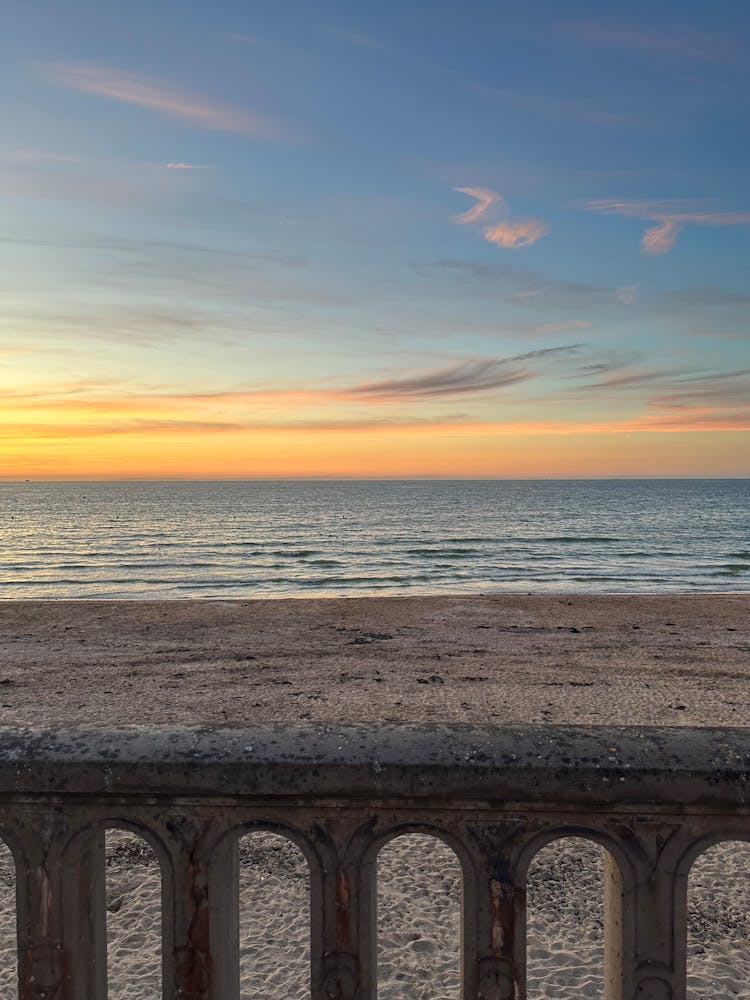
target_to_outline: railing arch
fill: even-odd
[[[572,839],[603,848],[604,963],[603,972],[606,1000],[618,1000],[632,991],[632,978],[628,973],[635,967],[634,940],[635,911],[626,905],[626,898],[633,898],[637,876],[631,856],[621,840],[604,827],[584,826],[566,823],[551,826],[530,836],[523,844],[515,868],[515,881],[524,899],[524,916],[529,872],[540,851],[557,843]],[[523,974],[525,980],[528,949],[526,933],[526,921],[524,918],[523,953]]]
[[[407,831],[387,840],[377,853],[377,909],[375,917],[378,996],[391,995],[419,997],[440,996],[456,1000],[461,982],[465,977],[463,966],[466,950],[463,942],[465,889],[465,869],[457,853],[444,838],[428,830]]]
[[[476,893],[476,868],[470,845],[462,832],[448,829],[435,818],[429,818],[422,821],[386,821],[380,828],[368,823],[358,830],[347,852],[346,861],[358,874],[359,925],[364,928],[360,938],[360,961],[365,973],[363,979],[374,984],[377,977],[377,867],[379,856],[384,848],[402,836],[420,835],[434,838],[450,849],[458,863],[461,876],[462,939],[461,946],[461,981],[466,982],[467,976],[471,977],[475,936],[475,923],[472,904]]]
[[[26,831],[16,824],[9,823],[0,825],[0,846],[5,847],[12,858],[16,883],[18,883],[19,876],[25,872],[29,863],[26,846],[28,840]]]
[[[147,824],[115,819],[104,822],[102,860],[105,866],[103,882],[106,932],[105,937],[105,957],[108,995],[131,997],[136,990],[140,996],[163,996],[162,984],[172,949],[170,904],[174,880],[167,851],[160,836]],[[128,890],[132,877],[132,865],[145,877],[136,890],[144,906],[128,907]],[[126,852],[125,861],[112,868],[112,862],[123,848]],[[137,915],[138,923],[135,942],[131,937],[133,930],[131,919]],[[119,896],[119,905],[115,908],[113,891],[118,888],[124,893]],[[115,909],[125,911],[127,918],[115,913]],[[155,906],[153,910],[148,906],[149,896]],[[144,922],[148,913],[150,917],[147,927]],[[148,988],[144,976],[150,981]],[[135,849],[136,854],[127,853]]]
[[[327,873],[338,869],[338,856],[335,846],[325,831],[315,823],[308,829],[266,815],[240,821],[223,829],[213,845],[209,862],[211,874],[211,894],[214,899],[221,899],[221,922],[215,935],[214,954],[221,968],[219,972],[227,997],[239,996],[239,845],[242,838],[249,835],[266,833],[281,836],[300,850],[307,866],[310,885],[309,901],[310,939],[310,982],[320,981],[325,977],[326,955],[324,923],[320,915],[330,911],[333,903]]]
[[[514,867],[514,881],[519,886],[525,885],[529,869],[538,853],[542,850],[558,841],[570,839],[578,839],[603,847],[617,865],[625,891],[632,891],[636,876],[632,859],[621,840],[605,827],[576,825],[565,823],[558,825],[551,825],[524,838]]]
[[[299,848],[307,863],[311,879],[317,877],[322,879],[322,874],[331,864],[335,864],[336,852],[329,839],[322,830],[315,831],[313,835],[301,828],[277,819],[258,818],[241,822],[224,830],[212,850],[217,854],[226,848],[226,841],[234,839],[238,842],[246,836],[258,833],[266,833],[281,836]]]
[[[170,902],[173,896],[174,874],[169,848],[159,824],[146,816],[136,818],[114,812],[83,822],[70,832],[70,837],[62,846],[61,864],[63,869],[62,890],[64,911],[63,942],[71,956],[69,974],[71,980],[83,984],[94,996],[106,996],[108,958],[106,904],[106,834],[108,830],[131,832],[151,848],[159,868],[160,888],[161,960],[162,978],[167,974],[173,939],[170,917]]]
[[[0,852],[6,856],[2,860],[4,869],[7,865],[12,882],[12,903],[3,909],[3,940],[0,946],[4,950],[8,942],[5,933],[9,934],[15,945],[12,949],[15,959],[12,968],[3,968],[0,992],[4,992],[6,985],[10,985],[18,978],[19,968],[18,942],[20,929],[28,924],[30,918],[29,905],[29,896],[25,882],[25,874],[28,869],[28,862],[21,837],[15,829],[7,829],[3,826],[0,830]]]
[[[744,828],[733,830],[728,827],[719,832],[711,833],[692,843],[685,849],[676,866],[675,875],[680,878],[688,878],[695,862],[708,850],[726,843],[735,842],[743,842],[750,845],[750,829]]]
[[[360,891],[370,893],[375,889],[369,883],[369,879],[374,878],[379,855],[388,844],[400,837],[411,835],[422,835],[434,838],[450,849],[457,859],[461,873],[462,887],[464,898],[477,878],[476,855],[472,850],[470,842],[464,831],[451,831],[434,820],[392,822],[379,829],[373,829],[372,824],[365,824],[358,830],[347,848],[344,858],[344,864],[360,872]],[[367,885],[361,880],[367,879]]]
[[[706,838],[692,847],[684,860],[689,863],[686,875],[680,873],[686,908],[686,969],[688,981],[702,978],[704,983],[720,984],[721,992],[728,996],[742,989],[748,981],[748,975],[737,975],[730,967],[726,957],[732,948],[748,956],[748,939],[744,925],[748,917],[748,900],[750,896],[750,836],[746,833],[742,836],[718,836]],[[701,889],[710,891],[701,897]],[[707,989],[702,995],[711,995]]]

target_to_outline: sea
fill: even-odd
[[[270,597],[584,592],[599,593],[750,591],[750,479],[616,480],[309,480],[58,482],[0,482],[0,598],[117,599],[239,598]]]

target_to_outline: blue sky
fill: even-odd
[[[0,188],[2,192],[0,362],[5,446],[0,445],[0,475],[299,474],[750,474],[750,197],[747,192],[750,7],[743,3],[134,3],[4,2],[0,38]]]

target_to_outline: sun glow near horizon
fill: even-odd
[[[748,468],[738,461],[738,438],[747,439],[747,432],[717,429],[652,431],[626,425],[610,428],[557,424],[541,428],[530,425],[443,425],[294,431],[289,429],[196,431],[147,428],[103,434],[86,428],[81,434],[45,424],[37,432],[26,427],[14,441],[6,432],[0,448],[4,478],[98,479],[139,478],[352,478],[432,476],[453,478],[564,478],[612,476],[744,476]]]

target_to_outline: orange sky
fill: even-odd
[[[27,426],[3,435],[0,452],[4,478],[224,478],[305,476],[354,477],[386,476],[509,477],[666,476],[733,476],[750,472],[737,461],[738,453],[750,454],[750,431],[718,430],[642,431],[624,425],[614,430],[603,427],[542,427],[509,425],[439,426],[337,430],[220,430],[215,432],[155,429],[102,434],[82,432],[74,437],[45,423],[38,434]]]

